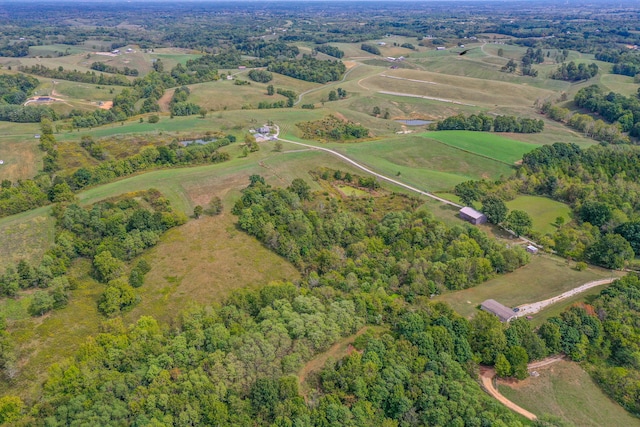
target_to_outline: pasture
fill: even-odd
[[[485,132],[460,131],[439,131],[422,134],[421,136],[439,141],[449,146],[468,152],[509,164],[511,165],[522,159],[523,155],[536,148],[534,145],[510,139],[501,135],[508,135]]]
[[[353,144],[329,144],[333,148],[387,176],[396,176],[404,182],[426,191],[444,191],[452,189],[455,185],[463,181],[482,178],[495,179],[502,175],[508,175],[512,173],[512,167],[501,162],[456,149],[432,139],[416,135],[398,136],[380,140]]]
[[[566,261],[560,258],[543,254],[531,257],[531,262],[525,266],[511,273],[499,276],[473,288],[445,293],[436,297],[436,300],[449,303],[455,311],[467,318],[471,317],[477,312],[477,308],[485,299],[494,299],[509,307],[514,307],[521,304],[537,302],[560,294],[590,281],[611,277],[613,275],[619,276],[620,272],[614,272],[590,266],[587,270],[577,271],[569,266]]]
[[[531,217],[533,221],[533,230],[537,232],[545,234],[555,232],[555,228],[554,224],[557,217],[563,217],[566,223],[571,220],[571,208],[565,204],[548,198],[536,196],[525,196],[523,195],[505,203],[510,210],[522,210],[527,212]]]
[[[614,426],[624,426],[635,427],[640,426],[640,419],[634,417],[605,395],[587,373],[575,362],[562,361],[537,369],[539,377],[530,377],[522,381],[515,383],[498,382],[499,391],[506,397],[515,403],[539,416],[543,414],[552,414],[576,426],[587,427]]]

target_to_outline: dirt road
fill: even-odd
[[[591,288],[611,283],[618,278],[607,278],[586,283],[554,297],[542,301],[518,306],[519,310],[516,315],[516,317],[520,317],[525,316],[539,312],[546,307],[555,303],[583,292]]]
[[[441,202],[455,207],[462,208],[461,205],[437,196],[429,192],[423,191],[386,176],[373,171],[370,169],[342,154],[334,150],[326,148],[284,139],[277,136],[279,140],[293,144],[313,149],[327,152],[342,159],[356,167],[374,176],[396,185],[430,198],[437,200]]]
[[[482,386],[488,394],[510,409],[522,415],[530,420],[538,419],[536,415],[514,403],[501,394],[494,385],[494,379],[496,375],[495,370],[489,367],[481,367],[480,375]],[[539,361],[528,364],[528,370],[530,371],[563,360],[563,356],[554,356]]]

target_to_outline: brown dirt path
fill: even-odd
[[[516,404],[508,399],[500,393],[494,384],[494,380],[496,373],[494,369],[490,367],[480,367],[480,377],[482,386],[487,393],[504,405],[510,409],[522,415],[530,420],[536,420],[537,416]],[[563,356],[553,356],[545,359],[528,364],[528,369],[530,370],[535,369],[563,360]]]

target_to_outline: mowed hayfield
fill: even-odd
[[[460,182],[473,179],[497,179],[500,175],[508,176],[514,171],[513,167],[502,162],[461,150],[427,137],[415,135],[393,137],[375,141],[352,144],[327,144],[329,146],[380,173],[395,177],[403,182],[426,191],[443,191],[450,190]]]
[[[537,232],[545,234],[554,232],[556,227],[553,225],[558,217],[563,217],[566,223],[571,220],[571,208],[565,204],[545,197],[533,196],[524,196],[519,196],[513,200],[505,202],[509,210],[522,210],[527,212],[531,217],[533,221],[533,230]]]
[[[25,179],[34,177],[42,167],[42,153],[38,147],[38,139],[33,137],[39,130],[37,126],[33,125],[18,125],[5,122],[0,122],[0,160],[4,161],[0,166],[0,181],[6,179],[14,182],[20,179]],[[16,131],[21,133],[12,133]],[[19,126],[19,130],[15,129]]]
[[[530,377],[525,380],[510,384],[499,381],[498,386],[500,392],[515,403],[539,416],[545,414],[550,414],[560,418],[564,421],[576,426],[587,427],[614,426],[636,427],[640,425],[640,420],[627,412],[619,405],[606,396],[588,374],[576,362],[562,361],[537,369],[539,377]]]
[[[453,101],[479,106],[527,107],[532,106],[536,99],[554,96],[554,91],[512,82],[500,81],[492,79],[492,75],[480,76],[478,77],[442,74],[438,72],[404,69],[395,70],[385,70],[384,74],[377,75],[360,81],[359,85],[371,90],[411,94]],[[446,63],[452,63],[448,59]]]
[[[530,263],[514,272],[498,276],[482,284],[468,289],[446,293],[436,297],[437,300],[449,303],[455,311],[465,317],[472,317],[477,311],[480,304],[487,299],[494,299],[507,306],[512,307],[527,303],[531,303],[547,299],[591,281],[600,279],[620,276],[620,272],[615,272],[591,266],[587,270],[578,271],[571,267],[562,258],[540,254],[532,257]]]
[[[445,144],[458,149],[512,165],[522,159],[523,155],[533,150],[536,146],[535,145],[510,139],[499,134],[487,132],[459,131],[438,131],[422,134],[421,136],[439,141]]]

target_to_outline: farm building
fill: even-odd
[[[532,254],[536,254],[540,251],[536,247],[532,245],[529,245],[526,247],[526,251]]]
[[[492,299],[488,299],[481,303],[481,309],[487,312],[491,313],[495,315],[499,318],[501,322],[508,322],[517,316],[511,308],[507,307],[500,303]]]
[[[475,225],[482,224],[487,222],[487,217],[482,213],[470,207],[462,207],[459,212],[460,218],[469,222]]]

